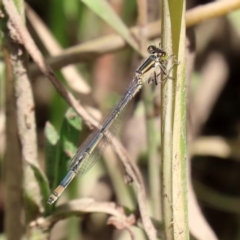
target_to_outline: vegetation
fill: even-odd
[[[189,239],[189,231],[193,239],[239,239],[238,201],[239,187],[239,113],[239,38],[240,0],[218,1],[195,7],[191,0],[186,3],[193,8],[187,11],[184,0],[121,1],[79,0],[65,1],[55,0],[43,1],[1,0],[1,38],[2,52],[0,87],[0,149],[2,173],[2,208],[4,212],[2,234],[3,239],[134,239]],[[116,122],[111,131],[116,133],[101,159],[84,177],[74,179],[57,203],[53,205],[46,204],[49,196],[66,174],[69,160],[83,141],[98,124],[124,91],[132,79],[138,66],[149,55],[146,50],[150,44],[161,47],[168,55],[167,72],[169,76],[158,85],[145,84],[144,89],[132,100],[124,114]]]

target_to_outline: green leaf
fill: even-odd
[[[61,130],[60,138],[61,145],[59,167],[59,179],[58,177],[59,183],[65,175],[67,171],[69,159],[73,156],[77,149],[78,141],[80,132],[82,128],[82,123],[81,119],[77,113],[71,108],[69,108],[65,115],[63,123]]]
[[[44,173],[36,166],[30,162],[27,162],[27,163],[31,168],[33,171],[39,185],[42,198],[42,203],[44,207],[45,211],[45,215],[49,215],[49,212],[50,214],[52,208],[51,205],[47,204],[47,201],[50,195],[50,190],[49,186],[48,181]]]
[[[47,178],[49,182],[50,188],[52,191],[56,186],[56,182],[54,185],[54,180],[58,174],[59,158],[59,135],[55,129],[51,124],[52,123],[47,122],[44,130],[45,140],[45,151],[46,155],[45,160],[45,166]]]
[[[107,1],[103,0],[99,1],[100,0],[79,0],[81,1],[85,4],[95,13],[101,18],[115,30],[118,34],[122,36],[127,43],[131,46],[141,55],[143,55],[139,50],[138,46],[135,40],[128,30],[126,26],[120,18],[114,11],[111,6]]]
[[[75,111],[71,108],[69,108],[65,115],[63,123],[61,128],[61,132],[60,136],[56,131],[54,127],[49,123],[47,123],[45,128],[46,148],[46,170],[48,179],[49,179],[51,190],[55,189],[57,186],[65,176],[68,170],[68,165],[69,159],[73,156],[77,149],[79,134],[82,128],[82,123],[81,119]]]

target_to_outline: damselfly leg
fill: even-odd
[[[169,76],[174,66],[179,64],[177,60],[174,59],[173,62],[172,66],[167,70],[168,63],[171,58],[174,57],[174,54],[167,56],[166,52],[159,47],[159,48],[153,45],[150,45],[147,50],[151,54],[153,54],[157,56],[159,60],[155,61],[155,68],[153,80],[152,78],[149,78],[148,83],[153,82],[154,80],[155,85],[156,85],[169,79],[174,80],[174,78]],[[157,79],[161,74],[162,75],[165,77],[159,81]],[[158,69],[159,67],[160,73],[157,74],[156,71],[157,67]]]

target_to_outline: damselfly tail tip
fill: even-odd
[[[51,205],[52,204],[57,201],[57,200],[61,195],[63,192],[65,188],[64,186],[60,184],[52,193],[49,198],[47,202],[47,203]]]
[[[57,200],[57,197],[52,194],[51,195],[48,200],[47,203],[51,205]]]

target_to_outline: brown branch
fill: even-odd
[[[146,52],[147,42],[147,15],[148,17],[147,8],[147,1],[145,0],[137,0],[138,14],[138,18],[137,23],[139,28],[138,41],[139,39],[140,48],[142,52]]]
[[[226,1],[218,1],[206,4],[205,5],[196,7],[186,12],[186,25],[187,27],[191,27],[204,21],[214,18],[220,17],[240,8],[240,1],[238,0],[230,0]]]
[[[25,50],[21,44],[22,40],[19,36],[14,27],[11,21],[8,21],[7,26],[10,34],[5,34],[9,36],[8,43],[8,48],[10,53],[10,57],[15,83],[14,81],[15,93],[16,97],[18,133],[21,145],[22,158],[24,162],[25,161],[29,162],[38,168],[39,168],[37,153],[37,138],[36,133],[35,114],[34,110],[35,108],[31,86],[30,81],[28,77],[27,70],[27,54]],[[40,189],[33,172],[28,165],[24,165],[24,181],[23,185],[25,194],[30,201],[35,204],[35,206],[38,210],[42,207]],[[36,214],[29,211],[27,215],[30,219],[36,216],[31,215]],[[19,18],[22,22],[20,15],[18,15]],[[29,219],[26,219],[27,222]]]
[[[134,239],[133,234],[130,228],[132,225],[136,224],[136,217],[132,214],[128,216],[125,213],[123,207],[119,206],[112,202],[96,202],[92,199],[77,199],[79,200],[74,200],[56,207],[55,212],[50,216],[46,218],[40,218],[35,221],[31,222],[30,228],[41,228],[46,229],[50,228],[57,222],[70,216],[77,215],[77,216],[82,215],[94,213],[103,213],[107,214],[111,216],[106,224],[111,224],[120,229],[124,229],[128,230],[132,239]]]
[[[21,222],[21,214],[23,205],[22,192],[22,165],[21,152],[18,139],[18,135],[15,100],[14,91],[14,81],[12,73],[12,69],[10,67],[10,57],[8,52],[4,51],[5,52],[6,80],[6,147],[5,160],[3,164],[3,168],[2,173],[3,173],[4,189],[4,210],[5,214],[4,225],[5,232],[7,239],[12,240],[18,240],[22,239],[23,232],[23,228]]]

